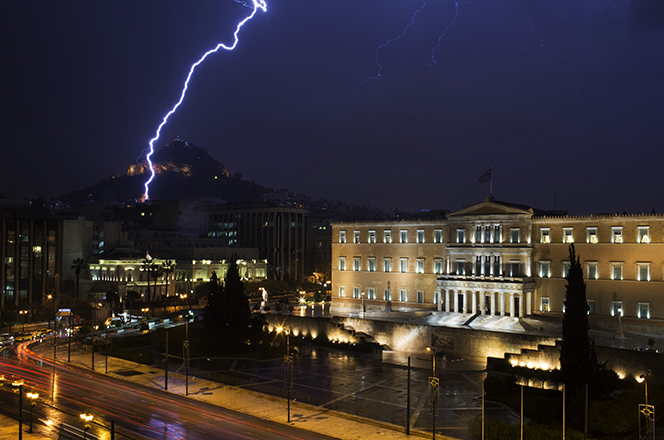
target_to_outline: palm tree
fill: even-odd
[[[155,298],[152,298],[153,294],[150,291],[150,280],[154,275],[155,285],[157,282],[157,278],[159,278],[159,274],[161,271],[161,265],[156,263],[154,259],[148,254],[146,258],[141,261],[141,266],[148,276],[148,301],[151,301]]]
[[[175,272],[175,270],[176,262],[172,260],[167,260],[162,263],[161,268],[161,273],[162,273],[166,280],[166,296],[168,296],[169,280],[170,275]]]
[[[71,269],[75,271],[76,279],[76,287],[75,298],[78,298],[79,294],[79,283],[81,271],[88,269],[89,265],[83,258],[77,258],[72,261]]]

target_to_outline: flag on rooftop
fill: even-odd
[[[489,182],[492,180],[492,170],[490,167],[488,170],[479,177],[479,182],[482,184]]]

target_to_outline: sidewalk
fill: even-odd
[[[291,426],[343,440],[360,440],[376,438],[391,440],[411,438],[430,438],[432,433],[411,429],[410,437],[406,435],[403,427],[291,401]],[[189,376],[189,398],[235,411],[283,424],[287,423],[286,400],[280,398]],[[156,389],[164,389],[164,370],[109,356],[108,376]],[[168,372],[168,393],[185,395],[185,375]],[[91,355],[82,353],[78,350],[71,350],[71,365],[89,372],[91,368]],[[35,344],[31,348],[36,353],[49,359],[53,358],[52,346],[45,344]],[[95,374],[105,374],[105,356],[98,354],[95,360]],[[60,346],[56,362],[66,366],[66,348]],[[454,438],[437,433],[436,437],[442,440],[454,440]],[[2,425],[0,439],[18,437],[4,437],[4,425]],[[13,432],[17,432],[16,421],[11,421],[16,428]],[[132,371],[132,375],[126,376],[127,371]]]

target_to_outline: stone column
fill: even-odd
[[[437,305],[437,311],[442,311],[442,292],[439,290],[437,290],[435,294],[436,296],[437,301],[436,307]]]
[[[475,314],[477,311],[477,292],[470,292],[471,294],[471,306],[472,314]]]
[[[500,314],[501,316],[505,316],[505,294],[504,292],[500,292],[499,294],[500,308]]]
[[[445,310],[446,312],[450,312],[450,293],[449,289],[446,289],[445,292]]]
[[[491,292],[490,295],[491,295],[490,299],[491,315],[496,317],[497,313],[495,301],[496,294],[495,292]]]
[[[480,311],[481,315],[485,315],[486,311],[485,300],[486,294],[484,291],[480,291],[479,293],[480,297]]]
[[[468,305],[467,297],[468,291],[464,290],[462,294],[463,301],[462,302],[462,308],[461,313],[467,313],[467,303]]]
[[[524,297],[522,293],[520,293],[519,296],[519,300],[518,317],[520,318],[524,316],[523,312],[524,308]]]
[[[509,293],[509,316],[514,317],[514,295],[513,293]]]

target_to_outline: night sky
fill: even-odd
[[[430,68],[433,47],[455,16],[454,0],[428,0],[403,37],[379,50],[382,78],[362,82],[378,73],[375,48],[402,34],[422,0],[268,0],[266,14],[261,11],[242,30],[236,51],[214,54],[196,71],[183,104],[162,131],[161,146],[174,135],[206,149],[230,170],[263,185],[385,209],[459,208],[479,202],[489,194],[489,184],[481,185],[477,178],[492,165],[494,198],[549,209],[555,207],[576,213],[664,211],[664,6],[660,0],[495,0],[458,3],[458,16],[443,38]],[[232,43],[235,24],[252,10],[232,0],[6,1],[0,2],[0,77],[2,164],[0,194],[34,197],[43,184],[47,197],[82,188],[114,173],[123,174],[147,145],[165,113],[177,102],[190,65],[219,42]]]

